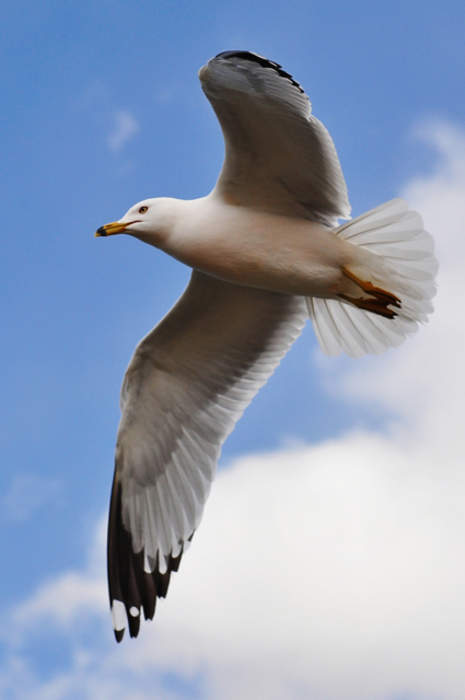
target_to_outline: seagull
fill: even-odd
[[[192,200],[153,198],[136,203],[120,220],[99,227],[96,237],[126,233],[170,255],[193,269],[189,284],[175,306],[138,345],[126,371],[121,392],[121,419],[118,431],[108,527],[108,584],[114,631],[118,643],[128,626],[131,638],[138,635],[142,613],[146,620],[153,619],[157,598],[166,596],[172,572],[177,571],[183,554],[199,524],[224,441],[251,400],[274,371],[310,317],[322,350],[330,356],[343,352],[353,357],[378,352],[401,343],[431,313],[437,267],[431,235],[424,231],[422,220],[402,199],[394,199],[352,220],[345,178],[332,139],[324,126],[311,112],[311,104],[301,85],[279,64],[251,51],[225,51],[208,61],[199,71],[201,85],[219,120],[225,143],[225,160],[214,189],[207,196]]]

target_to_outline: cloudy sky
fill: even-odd
[[[2,19],[2,166],[3,396],[0,540],[3,563],[1,581],[0,696],[7,699],[256,700],[461,700],[465,695],[465,485],[462,399],[465,389],[462,264],[465,256],[465,186],[464,7],[462,2],[295,2],[157,2],[17,0],[5,4]],[[107,607],[104,547],[120,381],[135,344],[175,302],[188,279],[188,269],[128,237],[94,240],[94,230],[146,196],[200,197],[214,185],[224,149],[216,120],[199,87],[195,72],[209,57],[225,49],[253,49],[281,63],[307,88],[316,115],[329,127],[341,157],[355,216],[394,196],[406,196],[435,237],[441,266],[435,316],[410,342],[377,358],[327,360],[319,351],[310,325],[249,409],[226,444],[203,522],[152,624],[145,624],[138,639],[115,645]]]

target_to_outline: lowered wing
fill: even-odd
[[[307,318],[304,299],[233,285],[194,271],[186,291],[168,315],[139,344],[127,370],[121,394],[122,416],[118,433],[115,470],[110,509],[108,540],[108,563],[109,589],[116,639],[120,641],[128,625],[131,636],[138,634],[141,608],[147,620],[153,617],[157,598],[166,596],[171,572],[177,570],[185,546],[198,526],[214,474],[221,445],[252,398],[269,377],[301,331]]]

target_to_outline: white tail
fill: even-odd
[[[350,273],[387,292],[385,296],[398,297],[401,305],[393,304],[392,310],[386,307],[392,317],[387,317],[353,305],[347,301],[307,297],[307,305],[322,350],[328,355],[336,355],[343,351],[353,358],[368,353],[378,353],[390,347],[399,345],[407,335],[416,331],[420,322],[425,322],[432,309],[431,300],[436,290],[434,280],[437,269],[437,262],[433,252],[433,238],[424,230],[421,215],[408,209],[407,203],[401,199],[394,199],[333,230],[335,235],[360,248],[360,263],[350,267]]]

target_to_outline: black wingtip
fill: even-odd
[[[277,72],[280,76],[289,80],[300,92],[304,94],[304,90],[300,84],[287,72],[283,69],[281,65],[261,55],[254,52],[242,50],[231,50],[227,51],[224,51],[216,55],[215,58],[221,58],[225,59],[232,58],[238,58],[251,61],[265,67],[271,68]]]
[[[145,620],[152,620],[155,613],[157,597],[156,594],[144,595],[143,606],[144,616]]]
[[[123,628],[122,630],[118,630],[114,629],[114,633],[116,641],[119,643],[121,642],[124,636],[125,629]]]
[[[139,631],[140,627],[140,609],[138,609],[138,613],[134,616],[129,609],[127,612],[127,614],[129,629],[130,637],[134,638],[138,636]]]
[[[166,561],[166,571],[162,575],[159,571],[158,556],[150,562],[154,567],[150,574],[145,571],[145,560],[144,549],[137,553],[133,551],[130,533],[125,528],[122,519],[121,485],[115,471],[113,483],[108,530],[108,572],[109,594],[111,606],[116,601],[120,601],[125,607],[130,637],[136,637],[139,631],[141,618],[141,608],[144,613],[144,619],[152,619],[155,612],[157,598],[166,596],[170,580],[171,573],[178,570],[183,551],[183,546],[176,557],[169,555]],[[117,643],[122,640],[124,633],[124,629],[114,631]],[[136,614],[132,615],[131,610]]]

